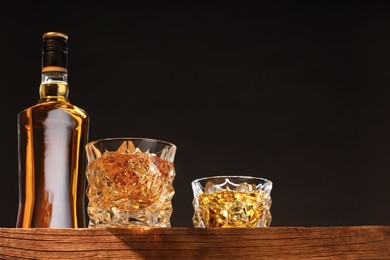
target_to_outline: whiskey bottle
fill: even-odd
[[[86,227],[85,210],[85,146],[88,141],[89,123],[89,116],[84,110],[70,103],[68,99],[68,76],[67,72],[68,54],[68,35],[60,32],[48,32],[43,34],[42,55],[42,75],[39,90],[40,98],[36,104],[20,112],[17,117],[18,133],[18,163],[19,185],[19,206],[16,226],[22,228],[79,228]]]

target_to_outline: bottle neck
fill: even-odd
[[[68,75],[66,72],[52,71],[47,71],[42,73],[41,83],[47,83],[58,82],[62,82],[67,83],[68,81]]]
[[[46,100],[44,101],[51,100],[66,101],[68,96],[69,89],[68,84],[67,73],[58,71],[44,71],[42,75],[40,87],[40,94],[41,100]]]

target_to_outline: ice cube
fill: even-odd
[[[205,188],[205,193],[211,193],[222,192],[226,190],[221,187],[217,185],[210,181],[206,183]]]
[[[249,184],[245,182],[240,184],[239,184],[236,189],[236,191],[241,192],[242,192],[246,193],[251,192],[256,190],[256,185],[254,184]]]

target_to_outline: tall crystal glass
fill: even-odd
[[[100,227],[104,226],[117,227],[137,227],[141,226],[152,227],[171,227],[170,218],[173,211],[171,200],[175,192],[173,186],[175,174],[174,159],[177,148],[174,144],[160,140],[145,138],[110,138],[97,140],[87,143],[86,148],[88,162],[86,174],[87,180],[88,216],[89,218],[88,227]]]

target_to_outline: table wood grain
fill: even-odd
[[[186,259],[328,259],[390,259],[390,226],[337,226],[335,227],[281,227],[259,228],[208,228],[210,229],[181,227],[163,228],[94,228],[70,229],[56,229],[34,228],[29,229],[15,228],[0,228],[0,259]]]

